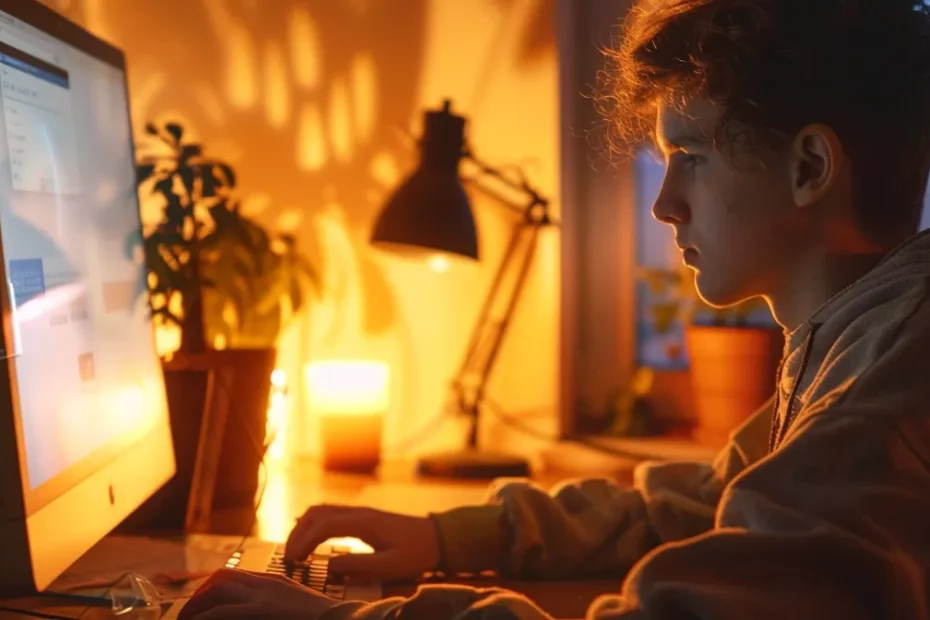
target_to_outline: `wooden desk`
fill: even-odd
[[[333,504],[364,505],[407,514],[424,514],[448,509],[458,505],[480,503],[486,498],[487,484],[482,482],[421,480],[414,477],[411,466],[404,464],[385,466],[378,478],[354,475],[326,473],[311,463],[298,462],[289,464],[269,464],[265,491],[257,515],[251,510],[220,511],[211,517],[210,533],[244,535],[251,526],[253,535],[272,541],[284,541],[297,517],[309,506],[322,503]],[[601,594],[618,590],[621,580],[606,580],[553,582],[471,583],[482,586],[499,585],[525,594],[556,618],[581,618],[591,601]],[[33,599],[0,601],[0,606],[29,609],[66,618],[80,618],[84,620],[101,620],[113,618],[107,609],[88,609],[83,607],[52,605],[48,599]],[[628,481],[633,461],[604,461],[602,457],[598,462],[599,470],[622,482]],[[556,470],[537,477],[534,481],[547,488],[563,479],[586,473],[578,471],[562,472]],[[416,586],[389,586],[386,595],[410,595]],[[0,620],[25,620],[30,617],[0,611]]]

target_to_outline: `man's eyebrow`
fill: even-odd
[[[679,134],[668,134],[660,137],[658,143],[663,150],[670,150],[675,148],[701,146],[706,146],[712,143],[712,139],[706,135],[688,132],[684,132]]]

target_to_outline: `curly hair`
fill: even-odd
[[[705,98],[725,110],[715,133],[718,146],[743,141],[770,148],[784,147],[803,126],[824,123],[835,131],[852,161],[854,204],[860,228],[876,240],[889,239],[917,229],[930,167],[930,9],[920,0],[642,0],[626,21],[618,48],[608,53],[610,64],[602,76],[602,110],[608,114],[614,146],[631,145],[653,137],[658,104],[677,106],[693,97]]]

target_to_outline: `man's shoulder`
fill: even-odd
[[[809,384],[803,399],[805,405],[812,406],[823,400],[838,401],[836,392],[841,390],[844,399],[920,392],[930,387],[930,285],[930,280],[892,284],[869,303],[860,304],[853,319],[834,325],[829,320],[820,328],[828,341],[825,345],[826,350],[813,379]]]

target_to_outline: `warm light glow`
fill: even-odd
[[[205,6],[213,29],[224,48],[224,85],[228,101],[237,109],[248,109],[254,105],[258,97],[258,83],[255,52],[248,27],[238,22],[225,4],[220,2],[207,2]]]
[[[352,130],[350,122],[350,107],[346,81],[341,78],[336,78],[331,82],[328,112],[328,122],[330,143],[335,157],[341,161],[348,161],[352,158],[353,142]]]
[[[290,29],[289,38],[292,66],[295,80],[298,85],[307,89],[315,88],[319,82],[321,73],[319,59],[322,57],[318,29],[309,12],[303,8],[294,8],[289,23]]]
[[[393,188],[400,180],[400,172],[397,162],[393,153],[386,151],[382,151],[375,155],[370,164],[370,173],[374,180],[386,188]]]
[[[123,428],[127,431],[139,428],[146,420],[146,394],[140,385],[131,385],[115,390],[106,396],[106,409],[111,427]]]
[[[306,369],[306,390],[308,411],[319,420],[319,435],[323,464],[328,469],[370,472],[378,466],[380,460],[384,418],[389,404],[389,375],[387,363],[372,361],[324,361],[309,364]]]
[[[385,418],[384,447],[400,444],[430,422],[448,395],[448,378],[455,374],[472,326],[511,232],[512,219],[479,191],[474,196],[482,247],[481,263],[449,256],[450,271],[439,275],[426,264],[430,254],[405,262],[365,244],[373,216],[414,163],[415,139],[422,135],[423,109],[434,109],[447,95],[469,118],[467,136],[478,155],[492,166],[522,165],[531,183],[548,196],[559,196],[558,59],[551,29],[535,30],[534,42],[548,47],[524,56],[522,36],[537,15],[532,2],[508,3],[508,10],[476,10],[474,3],[442,0],[396,4],[396,10],[383,12],[370,0],[331,2],[235,0],[153,3],[106,0],[56,0],[71,2],[74,16],[97,34],[104,25],[133,62],[130,99],[140,137],[146,121],[175,120],[176,111],[185,112],[185,130],[201,134],[208,154],[231,162],[240,174],[243,206],[258,192],[270,193],[260,219],[273,228],[293,221],[287,210],[302,206],[306,219],[295,229],[300,247],[327,258],[319,264],[328,292],[300,313],[299,328],[281,336],[283,348],[294,350],[285,367],[294,397],[292,412],[305,412],[304,365],[312,359],[378,358],[390,362],[392,414]],[[558,280],[549,280],[549,266],[558,266],[558,243],[551,258],[541,248],[495,373],[495,398],[513,411],[556,403],[558,383],[547,380],[558,370]],[[285,129],[274,129],[267,118],[265,61],[270,44],[283,48],[289,83],[290,117]],[[330,137],[331,82],[343,79],[348,101],[347,116],[353,159],[336,164]],[[290,416],[290,448],[312,457],[319,434],[315,416]],[[462,437],[450,422],[409,449],[414,454],[457,446]],[[155,25],[176,13],[185,23],[173,44],[160,47]],[[181,333],[172,325],[158,328],[159,353],[177,350]],[[360,36],[372,28],[410,34],[406,40]],[[160,221],[162,203],[143,204],[145,222]],[[365,141],[366,118],[374,129]],[[368,4],[368,13],[356,13],[354,8]],[[363,109],[370,97],[370,114]]]
[[[231,29],[227,34],[229,41],[229,52],[226,69],[227,75],[226,85],[228,100],[235,106],[242,109],[250,108],[255,102],[257,98],[257,80],[254,67],[254,55],[247,29],[236,27]]]
[[[353,58],[351,68],[351,75],[353,98],[353,106],[355,126],[355,138],[360,141],[366,141],[371,137],[374,126],[377,97],[376,86],[376,73],[374,63],[370,53],[358,54]]]
[[[280,129],[288,124],[290,117],[290,96],[286,62],[283,49],[278,45],[271,43],[267,48],[265,52],[264,72],[265,100],[266,115],[269,123],[272,127]]]
[[[331,545],[335,547],[343,547],[348,548],[351,553],[373,553],[374,549],[369,545],[357,538],[349,537],[342,537],[340,538],[333,538],[326,541],[322,546],[327,546]]]
[[[159,356],[165,358],[169,357],[179,349],[181,340],[181,328],[172,323],[163,323],[155,326],[155,337],[156,351]]]
[[[325,165],[327,157],[327,152],[324,139],[321,114],[317,104],[308,103],[303,106],[301,111],[297,142],[298,154],[298,162],[301,168],[308,171],[317,171]]]
[[[450,261],[445,255],[437,254],[430,257],[427,263],[430,269],[437,273],[446,273],[450,268]]]
[[[297,230],[304,220],[306,209],[304,208],[293,207],[285,210],[275,220],[277,230],[284,232],[292,232]]]
[[[66,462],[83,456],[87,445],[93,445],[97,440],[93,435],[98,428],[107,428],[110,434],[126,445],[146,434],[157,420],[158,404],[164,397],[159,398],[160,385],[149,385],[129,384],[103,391],[96,395],[75,399],[57,419],[55,433],[58,439],[60,455]]]
[[[280,369],[275,369],[271,375],[271,387],[267,417],[266,434],[274,439],[268,449],[268,457],[271,462],[280,462],[284,460],[287,454],[287,442],[289,399],[286,373]]]
[[[265,475],[268,475],[264,492],[257,513],[257,534],[261,539],[284,544],[294,525],[294,515],[291,511],[291,491],[286,471],[281,468],[269,467]]]
[[[368,414],[386,411],[389,401],[389,370],[386,363],[373,361],[319,361],[308,364],[305,371],[307,386],[307,404],[312,413],[352,415]]]

